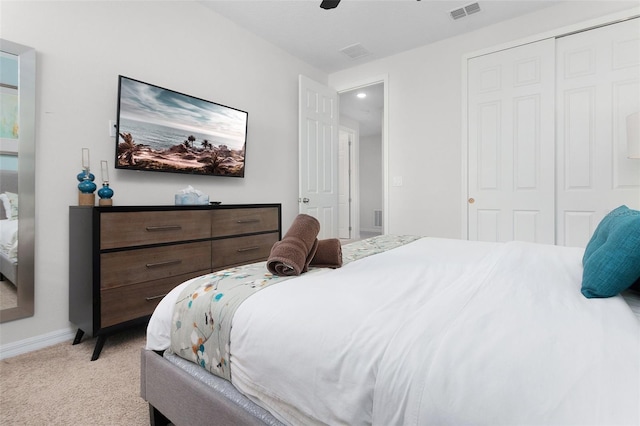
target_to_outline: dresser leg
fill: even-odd
[[[80,343],[81,340],[84,334],[84,331],[80,329],[78,329],[74,339],[72,345],[76,345],[76,344]]]
[[[103,347],[106,340],[106,336],[104,335],[98,335],[97,338],[96,344],[94,350],[91,360],[92,361],[93,361],[97,360]]]

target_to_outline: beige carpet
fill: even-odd
[[[0,425],[149,425],[148,404],[139,396],[140,350],[145,344],[145,330],[143,326],[108,337],[98,361],[90,361],[96,340],[85,338],[80,344],[73,346],[71,342],[58,344],[44,349],[0,361]]]

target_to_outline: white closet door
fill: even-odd
[[[518,240],[553,244],[555,240],[554,209],[555,172],[554,123],[555,40],[549,39],[475,58],[468,61],[468,230],[469,240],[494,241]]]
[[[629,114],[640,110],[640,19],[627,21],[557,39],[557,118],[557,161],[558,165],[557,188],[557,244],[562,245],[584,247],[601,219],[609,211],[624,203],[631,208],[640,208],[640,161],[626,158],[627,153],[625,120]]]

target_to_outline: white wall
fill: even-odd
[[[58,332],[74,332],[68,321],[68,206],[77,204],[76,174],[81,170],[81,147],[90,148],[93,171],[98,171],[101,159],[109,160],[111,185],[115,192],[114,205],[164,205],[173,203],[173,193],[189,184],[226,203],[283,203],[283,228],[290,225],[298,211],[297,133],[298,73],[326,83],[326,75],[245,31],[196,2],[80,1],[61,2],[55,1],[29,2],[1,0],[0,37],[35,48],[37,52],[37,129],[35,317],[0,324],[0,345]],[[245,179],[113,170],[115,140],[108,136],[108,121],[116,118],[117,78],[120,74],[248,111],[249,122]]]
[[[428,45],[387,58],[331,74],[328,83],[339,90],[347,89],[353,82],[388,74],[389,111],[388,126],[388,197],[387,204],[388,234],[416,234],[459,239],[462,235],[461,223],[466,212],[462,205],[466,195],[462,193],[462,147],[461,143],[463,94],[462,81],[462,57],[466,54],[555,29],[633,7],[637,2],[598,1],[576,7],[573,1],[464,35]],[[392,185],[393,177],[402,177],[403,185],[398,187]]]

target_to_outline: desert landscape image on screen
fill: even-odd
[[[239,177],[244,177],[245,161],[245,151],[248,114],[243,111],[132,79],[120,75],[117,134],[116,168]]]

